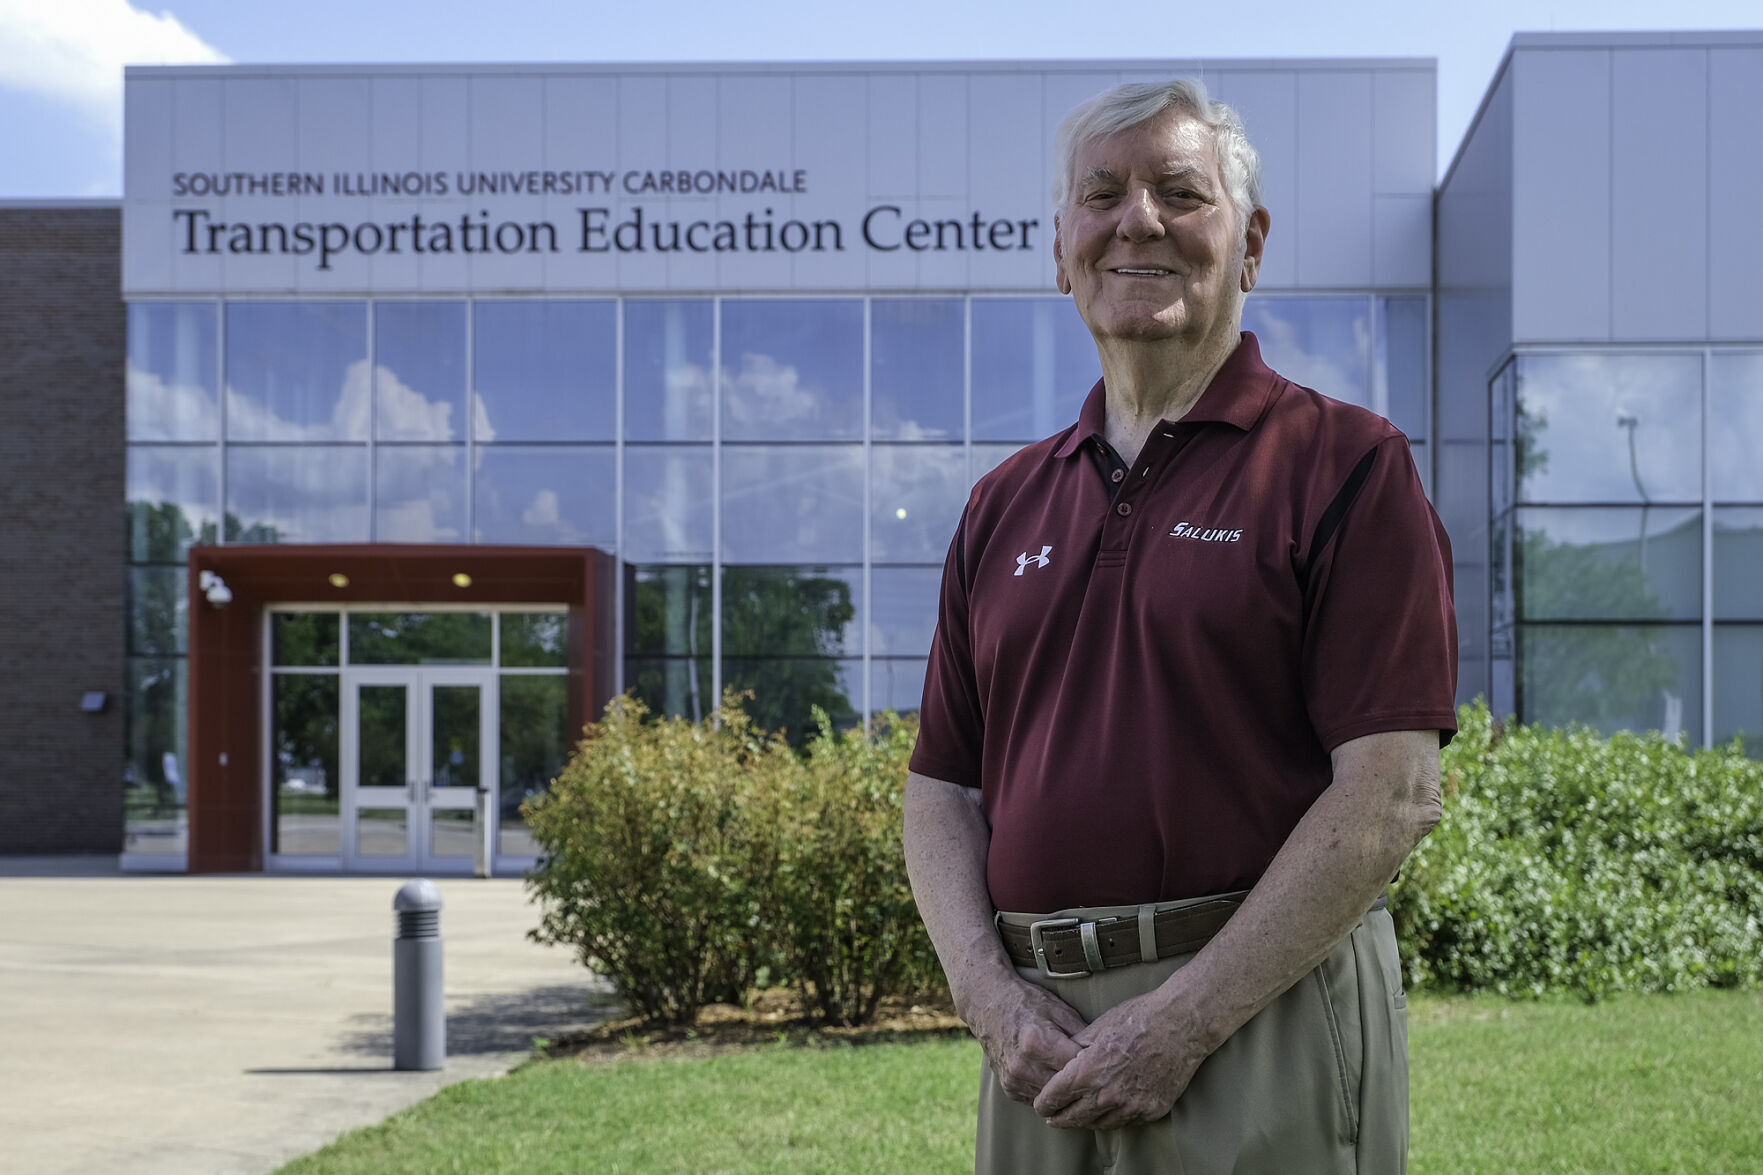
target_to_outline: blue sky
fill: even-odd
[[[121,188],[121,68],[124,64],[231,61],[243,63],[489,61],[723,61],[1411,56],[1438,59],[1440,172],[1453,154],[1513,31],[1750,28],[1763,26],[1763,0],[1451,0],[1333,0],[1264,0],[1257,4],[1124,4],[1020,0],[1014,3],[913,0],[841,4],[817,0],[672,0],[666,3],[421,0],[175,0],[167,5],[125,0],[0,0],[0,198],[118,196]]]

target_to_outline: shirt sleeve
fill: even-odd
[[[1452,589],[1452,560],[1449,540],[1420,483],[1406,439],[1398,434],[1384,439],[1361,459],[1320,519],[1306,560],[1303,689],[1313,728],[1326,750],[1367,734],[1412,729],[1439,729],[1443,745],[1456,731],[1455,701],[1458,647]]]
[[[972,656],[966,566],[967,515],[965,510],[945,560],[938,610],[938,618],[926,672],[918,738],[909,766],[914,773],[974,789],[981,785],[981,758],[984,734],[984,718]]]

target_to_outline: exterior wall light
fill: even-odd
[[[456,587],[465,588],[471,586],[472,580],[469,574],[460,571],[452,576],[452,582]]]
[[[350,582],[348,576],[340,572],[333,572],[328,577],[329,584],[335,588],[341,589],[347,587]]]
[[[218,573],[208,570],[202,570],[199,577],[199,587],[210,605],[219,610],[232,601],[233,593]]]

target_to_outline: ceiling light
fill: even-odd
[[[903,520],[907,518],[907,510],[903,507],[898,507],[895,512],[896,519]]]

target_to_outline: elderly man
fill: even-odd
[[[1236,115],[1191,82],[1117,87],[1076,109],[1059,130],[1055,251],[1057,279],[1094,335],[1104,373],[1072,427],[1015,455],[976,486],[949,551],[906,804],[906,852],[915,893],[961,1014],[985,1049],[977,1166],[994,1172],[1385,1173],[1404,1168],[1407,1133],[1406,1009],[1384,887],[1439,817],[1438,748],[1454,729],[1455,638],[1448,541],[1420,486],[1405,438],[1382,418],[1291,384],[1263,365],[1254,336],[1239,332],[1244,297],[1255,285],[1271,219],[1259,202],[1259,162]]]

